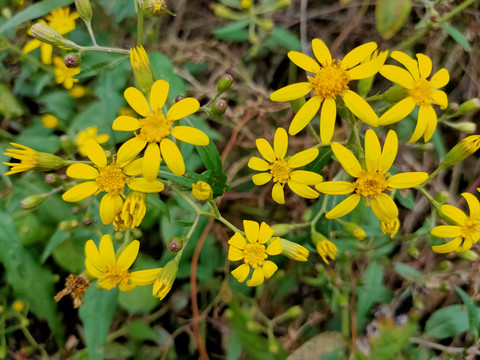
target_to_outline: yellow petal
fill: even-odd
[[[381,148],[379,140],[375,132],[371,129],[367,129],[365,137],[365,160],[368,173],[369,172],[376,172],[379,168],[381,153]]]
[[[398,209],[395,203],[391,198],[391,197],[384,193],[378,195],[376,199],[371,199],[371,207],[373,211],[377,218],[381,221],[389,222],[398,217]]]
[[[262,173],[254,175],[253,174],[252,179],[253,183],[258,186],[261,186],[269,182],[272,178],[272,177],[271,173]]]
[[[294,51],[290,51],[288,54],[289,59],[296,65],[304,70],[308,72],[314,73],[318,73],[320,71],[320,67],[319,65],[315,60],[308,56],[300,52]]]
[[[274,263],[272,261],[266,260],[268,261],[265,261],[262,267],[264,275],[266,278],[270,278],[276,271],[278,268],[278,266]]]
[[[323,103],[321,108],[320,125],[320,134],[321,140],[323,145],[328,145],[332,138],[334,132],[336,120],[336,114],[337,112],[335,100],[332,98],[326,98]]]
[[[257,157],[253,157],[251,158],[250,158],[248,163],[248,167],[254,170],[261,171],[267,171],[269,168],[269,163],[264,160]]]
[[[480,204],[479,200],[472,194],[466,192],[461,194],[465,199],[468,205],[469,209],[470,218],[475,219],[480,219]]]
[[[141,92],[141,91],[133,87],[129,87],[124,91],[124,96],[126,100],[132,109],[145,118],[151,111],[149,105],[146,99]]]
[[[432,246],[432,250],[435,252],[440,253],[447,253],[453,251],[458,248],[461,243],[462,239],[461,237],[458,237],[445,244],[436,246]]]
[[[311,91],[313,87],[310,82],[302,82],[289,85],[277,90],[270,95],[270,99],[273,101],[289,101],[301,98],[307,94]]]
[[[102,258],[104,262],[107,267],[112,268],[116,267],[116,258],[114,249],[112,241],[110,235],[106,234],[107,235],[103,235],[100,241],[99,250],[100,255]]]
[[[380,74],[389,80],[407,89],[412,89],[415,82],[411,74],[407,71],[397,66],[391,65],[385,65],[379,70]]]
[[[242,264],[231,272],[232,276],[238,280],[236,281],[243,282],[244,282],[247,277],[248,276],[250,271],[250,267],[248,265],[244,264]]]
[[[319,150],[316,148],[312,148],[300,152],[292,156],[287,162],[288,166],[292,168],[298,168],[306,165],[312,162],[318,156]]]
[[[143,166],[144,158],[139,158],[132,161],[126,165],[123,170],[125,174],[129,176],[134,176],[142,174],[143,170]]]
[[[416,61],[406,54],[402,52],[398,51],[395,51],[391,53],[391,57],[399,62],[403,65],[404,65],[415,81],[419,79],[420,77],[418,69],[418,65],[417,61]]]
[[[328,219],[334,219],[342,217],[351,212],[358,204],[360,202],[361,196],[357,194],[355,194],[350,196],[341,202],[326,214],[325,217]]]
[[[379,168],[379,172],[386,173],[391,167],[396,157],[398,149],[398,138],[394,130],[390,130],[387,135],[384,145],[380,160]]]
[[[230,246],[228,252],[228,260],[231,261],[239,261],[244,259],[244,252],[241,250],[233,246]]]
[[[87,258],[86,260],[85,258],[85,266],[88,273],[94,277],[97,278],[101,279],[105,277],[105,273],[101,271],[96,267],[92,264],[91,259]]]
[[[331,63],[332,61],[332,57],[330,52],[328,48],[323,41],[317,38],[316,38],[312,40],[312,49],[315,56],[319,63],[325,66]]]
[[[373,42],[370,42],[359,46],[350,51],[343,59],[341,63],[342,69],[348,69],[358,64],[370,56],[377,47],[377,44]]]
[[[388,53],[387,51],[381,53],[376,57],[369,61],[355,67],[349,70],[348,69],[348,74],[351,80],[363,79],[368,78],[374,75],[379,72],[383,65],[387,57]]]
[[[266,253],[269,255],[276,255],[281,254],[283,249],[282,246],[281,241],[279,237],[275,237],[269,245],[266,250]]]
[[[39,47],[42,43],[38,40],[37,39],[33,39],[26,43],[22,49],[22,51],[25,55],[26,54],[34,50]]]
[[[428,179],[428,174],[424,172],[405,172],[407,173],[402,173],[394,175],[387,180],[388,186],[393,188],[400,189],[411,188],[420,185]]]
[[[83,179],[87,179],[91,180],[96,178],[97,176],[98,178],[99,173],[96,169],[89,165],[85,164],[73,164],[67,168],[66,175],[72,178]]]
[[[131,162],[144,148],[147,142],[139,137],[134,137],[123,144],[119,149],[117,153],[117,165],[123,166]]]
[[[432,68],[432,62],[430,58],[423,54],[419,53],[415,55],[417,56],[418,64],[420,75],[420,77],[425,78],[426,78],[431,74]]]
[[[352,176],[358,178],[362,170],[360,164],[352,152],[342,145],[335,142],[331,144],[331,148],[335,155],[337,159],[340,163],[346,172]]]
[[[344,181],[326,181],[328,182],[323,182],[315,185],[315,188],[319,191],[326,194],[335,195],[346,195],[352,193],[355,189],[354,185],[352,183]]]
[[[432,114],[436,116],[433,109],[430,105],[426,106],[420,106],[419,111],[416,127],[409,142],[412,143],[417,141],[425,132],[425,131],[427,124],[428,119],[431,118]]]
[[[427,121],[424,134],[424,141],[427,142],[430,140],[434,133],[437,125],[437,117],[435,111],[432,106],[430,106],[431,112],[429,112],[429,116],[427,116]],[[420,117],[420,113],[419,111],[419,115]]]
[[[175,175],[179,176],[183,176],[185,172],[185,166],[183,158],[181,153],[176,144],[168,138],[164,138],[160,144],[161,154],[165,162],[168,167]]]
[[[169,89],[169,83],[163,80],[157,80],[152,86],[150,93],[150,104],[154,112],[160,112],[165,103],[168,95]]]
[[[132,284],[139,286],[144,286],[152,284],[159,276],[162,270],[162,268],[154,268],[156,269],[152,269],[137,271],[130,273],[129,279]]]
[[[105,134],[101,134],[96,137],[96,142],[100,144],[102,144],[108,141],[109,139],[109,135]]]
[[[265,159],[270,162],[274,162],[276,159],[275,153],[273,149],[266,139],[261,138],[256,140],[256,144],[258,149],[260,153],[264,158]]]
[[[151,181],[149,181],[143,178],[135,178],[130,181],[128,185],[130,189],[146,193],[155,193],[163,191],[164,187],[163,183],[157,180]]]
[[[264,274],[261,268],[257,267],[258,268],[254,269],[251,279],[246,282],[247,286],[254,287],[260,285],[264,282]]]
[[[369,104],[360,96],[351,90],[346,90],[342,96],[345,104],[352,113],[361,120],[371,126],[377,127],[379,124],[379,119]]]
[[[288,136],[286,130],[282,128],[278,128],[275,133],[274,142],[274,151],[277,159],[283,159],[285,156],[287,151],[288,145]]]
[[[89,260],[94,267],[101,271],[105,271],[106,267],[104,262],[93,240],[88,240],[85,244],[85,253],[87,260]]]
[[[462,231],[462,229],[460,226],[442,225],[441,226],[437,226],[431,230],[431,234],[438,237],[443,238],[454,238],[461,235]]]
[[[307,185],[305,184],[298,183],[294,181],[288,181],[288,183],[287,184],[292,191],[303,198],[312,199],[318,198],[319,194],[319,193],[314,190]]]
[[[279,182],[275,183],[272,189],[272,199],[279,204],[285,204],[284,191],[283,187]]]
[[[107,193],[103,197],[100,203],[100,208],[99,210],[101,219],[103,224],[107,225],[112,223],[116,215],[122,210],[123,202],[121,195],[114,195]]]
[[[433,75],[430,82],[431,86],[437,89],[440,88],[444,87],[449,81],[449,75],[448,71],[444,68],[442,68]]]
[[[147,147],[145,151],[143,165],[143,175],[145,179],[149,181],[153,181],[157,178],[161,160],[160,151],[159,147],[157,143],[150,143]]]
[[[69,202],[76,202],[84,199],[94,194],[98,189],[98,184],[95,182],[84,182],[84,183],[77,185],[65,192],[62,196],[62,200]]]
[[[267,242],[272,236],[274,232],[274,231],[269,225],[264,222],[262,222],[260,226],[258,238],[258,242],[261,244],[263,244]]]
[[[41,59],[42,63],[46,65],[50,65],[52,62],[52,60],[53,46],[49,44],[43,43],[40,46],[41,55]]]
[[[107,159],[103,149],[95,140],[91,139],[87,139],[84,144],[84,146],[87,156],[93,163],[99,167],[105,167],[107,164]]]
[[[463,225],[467,219],[468,218],[464,212],[454,206],[446,204],[447,205],[442,205],[440,211],[446,216],[452,220],[459,225]]]
[[[379,125],[383,126],[392,124],[397,122],[403,119],[409,115],[412,111],[416,105],[412,97],[406,97],[396,104],[383,114],[381,116],[379,119]]]
[[[306,102],[300,109],[294,117],[288,131],[291,136],[295,135],[307,126],[307,125],[312,119],[318,111],[322,102],[322,98],[318,96],[314,96]]]
[[[290,178],[294,181],[298,183],[309,185],[314,185],[319,183],[322,182],[323,178],[321,175],[310,171],[301,170],[297,170],[290,173]]]
[[[448,105],[448,99],[446,93],[440,90],[434,90],[432,94],[432,100],[434,104],[439,105],[443,111]]]
[[[176,103],[171,107],[167,113],[167,119],[172,120],[177,120],[185,117],[190,115],[194,113],[199,109],[200,105],[198,101],[195,98],[189,97],[181,100]]]
[[[175,126],[171,132],[172,136],[181,141],[191,144],[200,146],[204,146],[208,145],[209,141],[209,137],[202,131],[198,129],[188,126]]]
[[[118,131],[134,131],[140,128],[140,124],[139,120],[130,116],[118,116],[114,121],[112,125],[112,129]]]
[[[137,240],[133,240],[127,247],[120,255],[117,261],[117,268],[124,271],[128,270],[131,266],[135,260],[138,254],[139,250],[140,242]]]
[[[228,244],[237,248],[241,250],[245,249],[246,245],[247,244],[245,239],[241,234],[237,232],[229,239]]]
[[[244,220],[243,222],[245,234],[246,234],[247,239],[250,243],[254,243],[258,241],[259,231],[259,223],[254,221],[248,220]]]

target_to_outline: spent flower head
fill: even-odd
[[[53,62],[54,60],[55,69],[54,67],[55,80],[57,84],[62,84],[67,89],[72,89],[73,85],[79,81],[79,79],[73,78],[76,74],[80,73],[81,69],[79,68],[70,68],[66,66],[64,61],[61,57],[55,56]]]

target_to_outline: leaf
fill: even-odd
[[[5,84],[0,84],[0,114],[5,115],[10,117],[23,115],[23,110],[19,104],[16,99],[12,94],[9,89]]]
[[[163,201],[153,194],[150,194],[147,198],[147,206],[152,206],[158,210],[159,210],[161,214],[165,215],[170,222],[171,217],[170,212],[170,211],[167,205]]]
[[[376,2],[375,12],[376,18],[376,27],[383,39],[388,39],[394,36],[401,28],[403,26],[409,15],[412,7],[411,0],[384,0]]]
[[[448,24],[445,23],[439,26],[444,30],[459,44],[464,48],[466,52],[471,52],[471,46],[468,40],[459,30],[452,26]]]
[[[327,331],[315,336],[296,349],[288,358],[288,360],[317,359],[324,359],[324,356],[332,352],[340,356],[337,352],[345,353],[347,346],[347,342],[340,332]],[[339,359],[342,357],[332,357],[335,359]],[[315,354],[314,358],[311,354]]]
[[[95,282],[86,290],[83,300],[84,304],[80,307],[79,314],[84,326],[86,344],[89,351],[89,360],[103,360],[104,348],[111,323],[116,310],[118,295],[118,289],[109,290],[105,290],[98,288]]]
[[[325,147],[320,149],[319,154],[314,161],[307,165],[305,169],[305,170],[314,172],[319,173],[321,172],[324,167],[331,158],[333,153],[330,147]]]
[[[422,273],[408,265],[401,263],[395,263],[394,268],[395,268],[395,272],[404,278],[411,282],[419,284],[424,284],[426,280],[424,275]]]
[[[149,340],[156,342],[158,342],[158,337],[157,333],[153,330],[151,326],[146,324],[145,322],[140,319],[137,319],[127,324],[127,329],[129,334],[133,339],[142,341]]]
[[[412,192],[407,190],[405,196],[402,195],[402,191],[395,191],[395,198],[399,201],[401,205],[408,209],[413,210],[415,206],[415,200],[414,200]]]
[[[386,322],[384,323],[380,322],[379,325],[380,336],[371,339],[371,349],[369,359],[372,360],[384,360],[397,359],[409,342],[409,339],[414,335],[417,325],[415,322],[409,322],[403,326],[399,326]]]
[[[477,341],[479,337],[479,333],[480,315],[473,301],[468,294],[459,287],[455,285],[455,289],[462,299],[466,307],[469,324],[470,330],[471,331],[475,341]]]
[[[469,329],[469,319],[462,305],[452,305],[441,309],[440,309],[433,313],[427,321],[425,325],[425,335],[431,336],[439,339],[443,339],[455,336]]]
[[[249,38],[249,33],[245,28],[249,25],[250,21],[249,19],[241,19],[243,20],[238,20],[228,24],[224,26],[218,27],[212,30],[212,33],[218,38],[225,40],[237,42],[247,41]]]
[[[204,146],[195,146],[207,170],[211,170],[219,172],[223,172],[223,168],[220,155],[218,150],[213,141],[210,141],[208,145]]]
[[[171,61],[167,56],[162,53],[158,52],[153,52],[148,54],[152,70],[156,76],[157,79],[162,79],[167,81],[170,85],[169,93],[168,97],[173,100],[179,95],[186,95],[186,88],[182,78],[177,75],[174,70],[174,67]]]
[[[40,258],[40,263],[44,263],[48,258],[51,254],[55,248],[68,239],[69,235],[69,234],[59,229],[57,229],[57,231],[52,235],[48,241]]]
[[[265,46],[271,49],[275,49],[277,47],[284,47],[287,49],[297,51],[301,51],[301,42],[297,35],[296,35],[287,29],[278,27],[274,27],[271,32],[270,35],[265,43]]]
[[[28,7],[24,10],[14,16],[8,21],[0,27],[0,34],[29,20],[35,19],[43,16],[47,14],[53,10],[58,8],[67,6],[73,3],[75,0],[43,0],[45,1],[38,2]]]

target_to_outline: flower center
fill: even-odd
[[[291,172],[290,168],[287,163],[284,159],[279,159],[281,160],[277,160],[271,165],[270,166],[270,171],[273,177],[273,182],[278,182],[282,185],[283,185],[289,181],[290,177],[290,172]]]
[[[419,106],[423,106],[430,105],[432,97],[433,89],[428,80],[421,78],[416,81],[412,89],[409,90],[409,96],[413,98],[414,102]]]
[[[350,80],[348,73],[341,68],[341,60],[333,60],[330,64],[323,66],[317,74],[316,72],[314,77],[308,77],[308,79],[313,86],[315,95],[324,98],[336,98],[336,96],[341,95],[347,90],[349,89],[348,84]]]
[[[369,200],[373,198],[374,199],[379,195],[385,190],[389,190],[386,179],[390,174],[385,174],[378,172],[372,172],[362,171],[360,175],[357,179],[353,184],[355,188],[356,193],[361,195],[367,199],[367,205],[369,205]]]
[[[264,260],[269,256],[266,254],[266,250],[264,245],[257,243],[250,243],[245,246],[244,252],[244,263],[251,266],[255,268],[263,264]]]
[[[104,191],[116,195],[123,193],[125,185],[128,183],[129,179],[125,174],[122,169],[115,164],[112,164],[105,167],[99,169],[100,174],[96,179],[100,191]]]
[[[124,283],[128,282],[129,278],[129,274],[128,270],[121,270],[116,267],[111,268],[107,267],[105,271],[105,278],[109,281],[116,286],[117,284]]]
[[[472,236],[472,235],[480,230],[480,220],[468,218],[469,219],[466,219],[462,227],[462,232],[461,236],[464,238],[468,238]]]
[[[150,143],[155,142],[159,143],[162,139],[170,135],[171,131],[171,127],[172,121],[166,119],[162,111],[159,110],[153,113],[148,114],[146,118],[140,119],[140,125],[141,127],[138,136],[142,139]]]

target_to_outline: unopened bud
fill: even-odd
[[[444,169],[462,161],[467,157],[477,151],[480,147],[480,135],[471,135],[462,140],[449,151],[440,165],[440,167]]]
[[[366,234],[365,230],[355,223],[351,222],[347,222],[340,220],[338,220],[348,234],[359,240],[364,240],[366,236]]]
[[[445,124],[452,128],[461,132],[467,135],[469,135],[473,134],[476,130],[477,126],[475,123],[467,121],[461,122],[449,122],[445,121]]]
[[[472,113],[477,111],[480,110],[480,99],[478,98],[472,98],[461,104],[458,107],[452,116],[460,116],[466,114]]]
[[[307,261],[308,255],[309,257],[309,251],[304,247],[298,244],[288,240],[284,239],[281,238],[282,252],[283,255],[293,260],[305,262],[303,261]]]
[[[388,102],[393,104],[397,103],[403,99],[407,96],[407,90],[404,88],[396,85],[391,87],[383,94],[383,99]]]
[[[314,245],[316,245],[321,241],[328,240],[327,237],[320,233],[316,231],[313,231],[312,234],[312,241]]]
[[[302,310],[300,306],[296,305],[291,307],[285,312],[281,315],[282,317],[283,318],[288,319],[292,318],[291,319],[298,317],[302,312]]]
[[[445,191],[441,191],[437,193],[436,193],[433,199],[441,205],[445,204],[447,201],[450,194],[449,192]]]
[[[15,300],[12,305],[13,309],[17,312],[21,312],[25,307],[25,306],[24,302],[20,300]]]
[[[57,186],[63,184],[63,181],[59,175],[51,173],[52,174],[47,174],[45,177],[45,182],[50,185],[53,186]]]
[[[62,149],[66,152],[70,154],[74,154],[76,151],[76,147],[74,143],[68,135],[65,134],[60,136],[60,142]]]
[[[66,54],[64,60],[64,62],[67,68],[74,68],[80,66],[81,60],[81,58],[79,54],[74,52],[69,52],[71,53]]]
[[[246,329],[250,332],[260,332],[262,328],[261,325],[256,322],[257,321],[249,320],[251,321],[247,321],[246,325]]]
[[[213,195],[212,189],[208,183],[202,181],[198,181],[196,184],[192,184],[192,195],[196,200],[201,201],[206,201],[212,198],[212,193]]]
[[[226,91],[233,85],[234,79],[232,75],[228,73],[227,73],[218,81],[217,86],[217,93],[220,94],[224,93]]]
[[[31,26],[31,33],[33,37],[40,41],[54,46],[58,46],[66,48],[71,48],[79,50],[80,49],[78,45],[71,41],[66,39],[60,34],[55,30],[51,28],[47,25],[38,23]]]
[[[85,226],[89,226],[93,224],[93,215],[91,214],[85,214],[82,220],[82,222]]]
[[[215,3],[211,5],[211,7],[216,16],[217,16],[224,19],[234,20],[238,19],[238,14],[234,12],[227,7],[223,5],[216,3]]]
[[[262,28],[265,30],[269,31],[270,30],[274,27],[273,21],[270,19],[257,19],[257,24]]]
[[[21,201],[21,205],[22,209],[27,210],[32,210],[36,209],[39,205],[43,203],[43,201],[47,198],[47,194],[39,194],[35,195],[32,195],[25,198]]]
[[[250,8],[251,6],[251,4],[252,0],[241,0],[241,7],[246,10]]]
[[[90,23],[92,18],[93,14],[92,8],[89,0],[75,0],[75,5],[78,12],[80,16],[85,23]]]
[[[180,251],[183,248],[184,244],[184,238],[182,237],[173,237],[169,239],[167,244],[167,248],[169,252],[176,253]]]
[[[140,89],[145,95],[149,96],[151,88],[153,84],[153,76],[148,56],[143,46],[138,46],[130,50],[130,60],[135,79]]]
[[[466,251],[457,253],[459,254],[457,255],[461,258],[469,261],[472,262],[476,261],[478,259],[478,255],[474,252],[472,250],[468,250]]]
[[[416,246],[412,245],[408,247],[407,251],[410,256],[416,259],[417,259],[420,253],[419,249]]]
[[[225,100],[215,100],[211,106],[210,109],[211,113],[217,116],[222,116],[226,111],[228,106]]]
[[[270,227],[274,230],[274,232],[272,236],[283,236],[289,233],[295,227],[290,224],[275,224]]]
[[[185,97],[184,95],[179,95],[175,98],[175,102],[178,102],[186,98]]]
[[[285,8],[291,5],[291,0],[280,0],[275,3],[275,10],[280,10]]]
[[[390,238],[393,238],[398,231],[400,227],[400,222],[398,218],[396,218],[387,222],[383,221],[380,222],[382,232],[385,234],[390,235]]]
[[[147,14],[154,17],[159,17],[168,12],[165,0],[144,0],[142,7],[142,8],[145,12]]]
[[[268,345],[268,349],[271,354],[277,354],[279,350],[279,347],[277,343],[273,340],[271,340]]]

